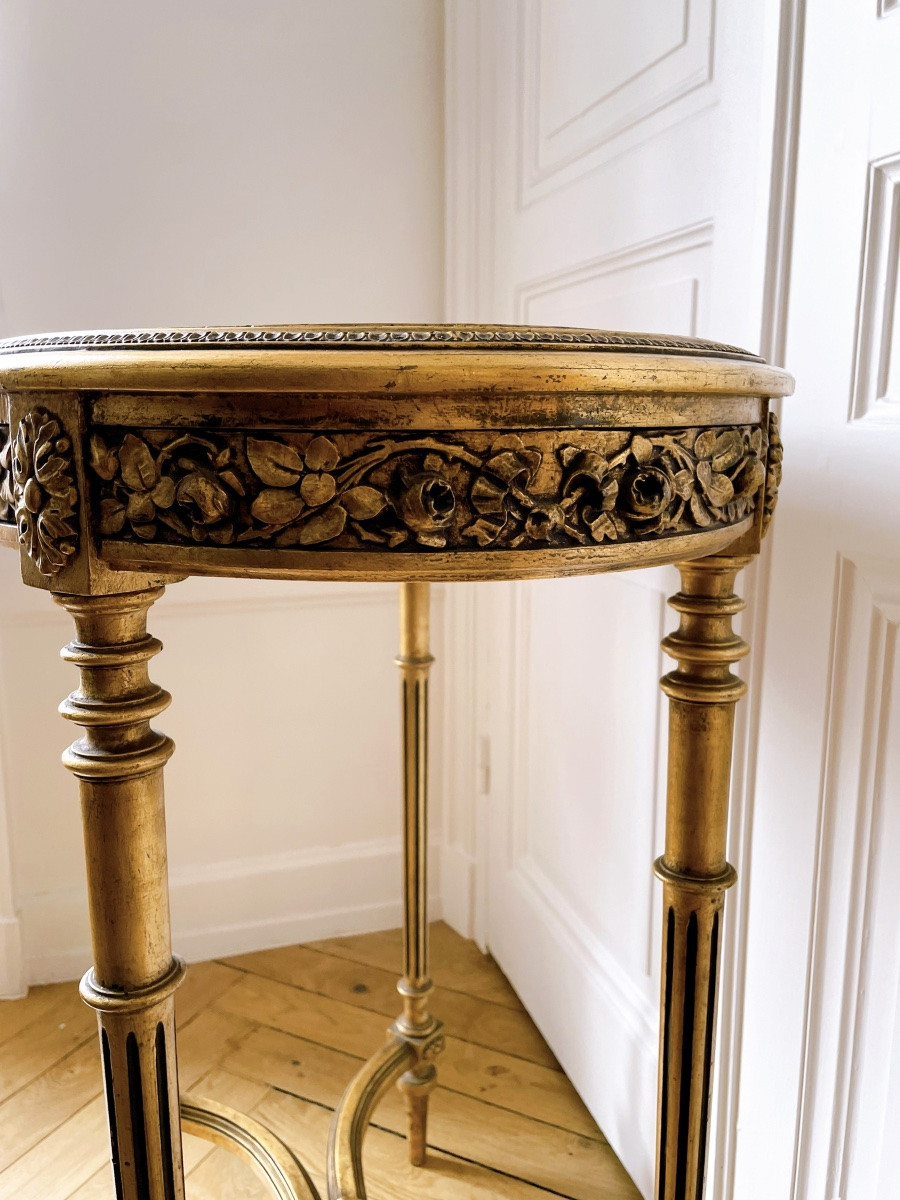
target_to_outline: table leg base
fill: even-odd
[[[316,1187],[299,1161],[289,1148],[267,1128],[252,1118],[216,1102],[186,1094],[181,1099],[180,1106],[182,1129],[234,1153],[256,1170],[271,1188],[275,1200],[320,1200]]]
[[[424,1166],[426,1160],[428,1099],[436,1083],[436,1068],[430,1062],[405,1072],[400,1078],[397,1085],[403,1097],[407,1113],[409,1156],[410,1164],[417,1167]]]
[[[406,1096],[403,1079],[410,1077],[417,1081],[414,1087],[416,1104],[421,1107],[421,1161],[413,1165],[423,1165],[425,1154],[425,1108],[434,1077],[432,1061],[443,1049],[444,1041],[441,1023],[435,1022],[423,1036],[410,1036],[392,1027],[390,1038],[381,1049],[366,1062],[350,1083],[334,1113],[329,1134],[327,1157],[327,1200],[366,1200],[366,1190],[362,1164],[362,1144],[373,1111],[379,1101],[392,1085],[399,1083]],[[419,1137],[413,1139],[411,1125],[411,1147],[417,1147]],[[420,1090],[419,1078],[426,1084],[426,1090]]]

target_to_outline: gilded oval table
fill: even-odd
[[[148,679],[147,661],[162,647],[146,630],[147,611],[165,584],[189,575],[397,581],[401,584],[400,655],[404,721],[404,950],[400,1012],[383,1047],[350,1083],[332,1122],[327,1168],[329,1200],[363,1198],[362,1140],[374,1104],[397,1081],[408,1103],[410,1159],[424,1163],[426,1110],[443,1036],[430,1010],[426,918],[428,583],[555,576],[678,563],[683,588],[672,600],[681,624],[662,644],[678,665],[661,682],[670,702],[666,851],[656,864],[664,901],[656,1194],[659,1200],[700,1200],[704,1178],[722,900],[735,875],[724,856],[734,706],[745,687],[729,669],[748,649],[730,626],[742,603],[732,590],[736,574],[758,550],[776,499],[782,453],[769,401],[791,391],[791,377],[737,348],[685,338],[522,327],[285,327],[55,333],[0,341],[0,542],[20,550],[24,583],[48,590],[74,617],[76,637],[62,652],[81,672],[81,686],[60,707],[84,732],[63,757],[81,791],[94,960],[80,990],[98,1015],[116,1193],[120,1200],[182,1200],[181,1126],[228,1145],[257,1165],[279,1197],[314,1197],[316,1188],[288,1148],[250,1118],[178,1092],[172,997],[185,969],[170,947],[162,773],[173,743],[150,725],[170,698]]]

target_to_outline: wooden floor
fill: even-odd
[[[406,1164],[402,1102],[393,1091],[378,1109],[366,1142],[365,1161],[371,1200],[545,1200],[559,1196],[585,1200],[639,1200],[638,1193],[495,964],[441,923],[432,932],[436,1012],[444,1021],[449,1035],[431,1102],[428,1167],[416,1170]],[[400,934],[392,931],[256,953],[192,967],[178,995],[181,1086],[252,1113],[293,1147],[324,1193],[322,1173],[330,1114],[352,1073],[381,1042],[398,1005],[395,983]],[[112,1193],[93,1013],[83,1006],[72,984],[34,988],[25,1000],[0,1003],[0,1199],[5,1200],[110,1200]],[[189,1200],[255,1200],[267,1196],[246,1166],[190,1136],[184,1140]]]

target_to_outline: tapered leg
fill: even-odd
[[[171,697],[148,679],[147,662],[162,646],[146,632],[147,610],[163,589],[113,596],[55,598],[74,616],[77,638],[62,651],[65,659],[81,668],[81,686],[61,705],[61,713],[86,730],[63,757],[80,782],[94,964],[80,985],[83,998],[98,1014],[114,1176],[117,1200],[184,1200],[174,1022],[174,992],[183,975],[183,965],[171,955],[162,772],[174,744],[150,727],[150,720],[166,707]]]
[[[744,605],[732,590],[736,574],[750,559],[722,556],[679,564],[683,589],[669,601],[681,616],[679,630],[662,640],[665,651],[677,660],[677,668],[662,679],[661,686],[670,699],[668,777],[665,853],[654,866],[664,885],[661,1021],[656,1200],[703,1200],[716,1011],[717,974],[724,893],[736,877],[725,856],[735,703],[747,688],[730,670],[731,665],[746,654],[749,647],[732,631],[732,618]]]
[[[403,675],[402,692],[404,787],[404,835],[403,840],[404,886],[403,977],[397,987],[403,999],[403,1013],[394,1026],[396,1034],[430,1051],[398,1080],[407,1107],[410,1163],[419,1167],[425,1163],[428,1097],[437,1076],[430,1052],[439,1045],[434,1036],[440,1025],[428,1010],[432,984],[428,974],[427,876],[428,672],[433,659],[429,651],[429,583],[407,582],[400,586],[400,652],[396,661]]]

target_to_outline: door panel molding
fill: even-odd
[[[627,277],[629,272],[637,273],[655,264],[662,264],[657,282],[650,278],[649,286],[683,280],[690,285],[690,306],[687,312],[673,315],[676,325],[672,331],[693,336],[696,331],[701,292],[705,293],[708,282],[709,260],[714,238],[714,221],[706,220],[685,227],[665,232],[635,244],[619,248],[609,253],[566,266],[558,271],[519,283],[514,290],[516,320],[527,323],[538,319],[535,309],[540,301],[552,297],[559,298],[567,291],[572,292],[617,276]]]
[[[713,78],[715,27],[713,0],[682,0],[677,30],[667,43],[639,57],[631,72],[609,89],[605,84],[606,73],[593,70],[584,87],[581,105],[562,119],[548,120],[548,92],[553,86],[547,62],[548,21],[560,21],[563,9],[535,0],[517,5],[517,43],[520,48],[519,106],[521,114],[519,153],[519,202],[522,208],[631,147],[716,100]],[[582,26],[595,22],[609,25],[610,11],[595,5],[583,5],[579,18],[579,44],[593,33]],[[634,20],[632,26],[645,34],[654,22]],[[563,41],[572,30],[558,29]],[[526,63],[536,64],[533,72],[525,72]]]
[[[816,868],[803,1071],[793,1194],[806,1200],[819,1195],[877,1195],[879,1152],[885,1136],[884,1120],[876,1130],[874,1095],[887,1093],[890,1070],[883,1030],[895,1023],[900,967],[900,937],[885,917],[896,910],[891,866],[900,854],[900,823],[888,810],[887,800],[891,752],[894,772],[900,767],[894,747],[900,743],[898,632],[900,628],[900,570],[896,564],[838,557],[833,605],[833,635],[816,848]],[[864,1122],[859,1105],[864,1094],[868,1100]]]
[[[897,422],[900,418],[900,265],[900,153],[869,164],[867,206],[863,240],[850,419],[858,421]]]

